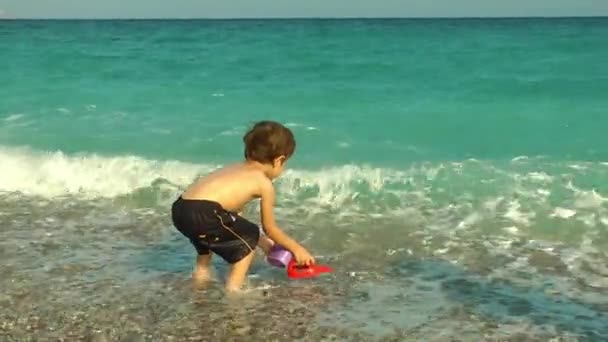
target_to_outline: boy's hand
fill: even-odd
[[[314,264],[315,262],[314,258],[305,248],[301,247],[294,251],[294,257],[298,265],[304,265],[309,266]]]

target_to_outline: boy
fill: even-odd
[[[193,279],[198,282],[205,282],[209,277],[209,269],[212,253],[217,254],[232,266],[226,284],[226,288],[229,292],[240,290],[254,256],[254,249],[258,245],[267,255],[275,242],[293,253],[295,261],[301,265],[309,265],[315,263],[314,259],[305,248],[292,239],[277,226],[273,213],[275,193],[272,181],[281,174],[286,162],[294,154],[296,142],[292,133],[289,129],[274,121],[262,121],[255,124],[243,137],[245,161],[217,170],[193,183],[172,205],[172,215],[173,223],[178,230],[191,241],[198,253]],[[265,232],[268,237],[260,235],[259,227],[239,215],[244,205],[254,198],[260,198],[261,221]]]

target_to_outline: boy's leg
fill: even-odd
[[[249,254],[237,262],[231,265],[230,272],[226,282],[226,290],[229,292],[235,292],[241,289],[242,286],[246,277],[246,275],[255,256],[255,254],[252,250]]]
[[[195,269],[192,275],[193,278],[197,283],[204,282],[210,279],[210,267],[212,255],[210,251],[206,254],[198,254],[197,256]]]
[[[246,277],[248,271],[255,256],[255,252],[251,252],[245,257],[231,266],[230,273],[226,282],[226,287],[227,291],[232,292],[238,291],[242,286]],[[271,249],[274,245],[274,241],[269,238],[265,235],[260,235],[258,242],[258,247],[262,249],[267,256],[269,254]]]
[[[207,246],[203,244],[204,234],[197,239],[190,239],[195,248],[197,252],[196,263],[192,276],[196,286],[201,287],[211,278],[211,274],[210,270],[212,255],[213,255],[211,251]]]
[[[225,260],[231,265],[229,274],[226,280],[226,290],[229,292],[235,292],[241,289],[245,281],[247,273],[255,256],[255,247],[263,240],[261,248],[268,251],[271,246],[270,239],[261,237],[260,230],[258,226],[238,215],[231,215],[231,220],[221,221],[223,229],[221,237],[209,248]]]

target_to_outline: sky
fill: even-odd
[[[7,18],[243,18],[304,17],[506,17],[539,16],[543,17],[564,16],[608,16],[608,0],[302,0],[298,1],[292,0],[0,0],[0,17]]]

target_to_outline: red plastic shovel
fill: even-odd
[[[320,274],[333,272],[333,269],[327,265],[321,265],[315,264],[307,266],[297,265],[295,261],[291,260],[288,265],[287,270],[287,274],[289,278],[296,279],[300,279],[311,278],[319,276]]]

